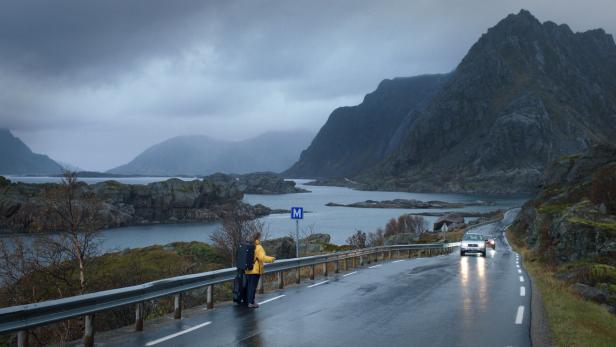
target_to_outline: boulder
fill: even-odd
[[[574,292],[582,297],[587,300],[590,300],[601,303],[607,302],[608,294],[607,290],[594,287],[581,283],[576,283],[569,287]]]

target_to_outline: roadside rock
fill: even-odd
[[[399,234],[395,234],[385,238],[384,243],[386,245],[392,245],[409,244],[413,243],[419,239],[419,234],[415,233],[401,233]]]
[[[604,290],[594,287],[581,283],[576,283],[569,287],[573,291],[587,300],[591,300],[600,303],[606,303],[608,295],[607,290]]]
[[[268,240],[264,240],[262,243],[268,254],[273,254],[276,258],[281,259],[295,258],[296,252],[295,239],[289,236]],[[329,234],[325,234],[317,233],[300,240],[300,251],[302,256],[322,253],[325,251],[325,246],[329,244],[331,237]]]

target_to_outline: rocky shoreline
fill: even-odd
[[[97,224],[97,229],[103,229],[139,225],[189,223],[207,223],[221,220],[224,216],[232,211],[237,211],[253,219],[274,213],[287,213],[287,210],[273,210],[260,204],[250,205],[242,202],[245,191],[256,191],[263,180],[256,181],[252,180],[243,181],[229,175],[218,174],[206,177],[202,180],[185,181],[178,179],[174,179],[142,185],[123,184],[112,180],[89,185],[79,181],[77,194],[78,198],[94,197],[98,203],[97,208],[100,220]],[[36,184],[14,183],[0,176],[0,232],[10,233],[19,232],[35,232],[58,231],[58,222],[46,210],[45,193],[59,187],[59,184]],[[286,182],[279,178],[275,180],[268,174],[266,180],[269,185],[261,190],[279,194],[295,191],[294,182]]]
[[[331,202],[327,203],[326,206],[335,207],[369,208],[379,208],[402,209],[433,209],[456,208],[461,208],[471,206],[491,206],[495,203],[487,201],[478,201],[467,203],[453,203],[441,201],[423,201],[412,199],[396,199],[392,200],[385,200],[381,201],[369,200],[348,204],[342,204]]]

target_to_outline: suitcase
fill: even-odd
[[[245,278],[243,271],[238,270],[235,278],[233,284],[233,302],[238,303],[242,303],[243,299],[243,293],[245,292],[244,287],[245,287],[244,282],[244,276]]]
[[[238,270],[235,278],[233,284],[233,302],[240,304],[247,304],[247,279],[243,271]]]

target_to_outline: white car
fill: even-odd
[[[486,243],[485,236],[480,234],[470,233],[466,233],[463,237],[461,242],[460,255],[464,256],[468,253],[480,253],[484,258],[486,255]]]

